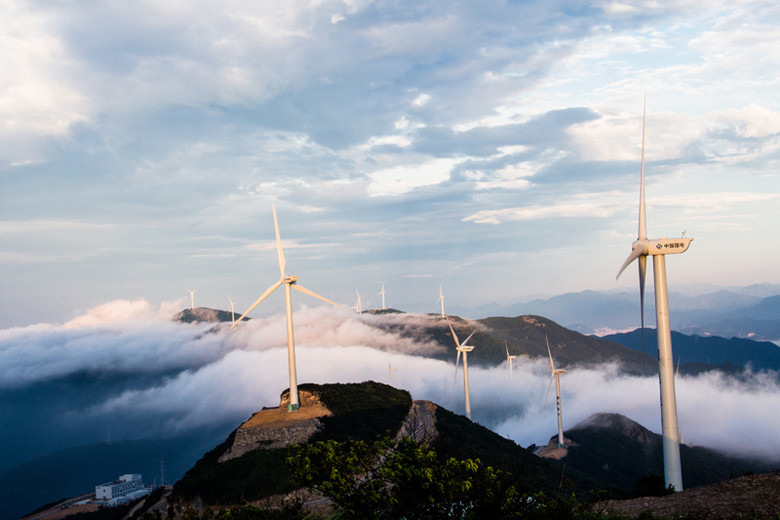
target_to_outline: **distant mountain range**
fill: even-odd
[[[741,288],[713,286],[682,288],[686,291],[672,289],[669,296],[672,330],[690,334],[738,337],[771,341],[780,340],[780,284],[760,284]],[[503,316],[514,316],[528,314],[544,316],[568,328],[587,334],[599,334],[632,330],[640,326],[639,292],[607,292],[583,291],[504,306],[493,304],[470,309],[452,307],[451,311],[474,317]],[[652,284],[648,284],[645,302],[645,315],[646,325],[655,325]]]
[[[773,343],[765,341],[755,341],[733,337],[729,339],[711,336],[687,335],[672,331],[673,353],[675,357],[675,363],[680,363],[682,373],[698,373],[705,367],[717,366],[722,370],[728,372],[741,371],[749,367],[752,371],[780,370],[780,348]],[[647,328],[644,332],[644,346],[642,342],[642,334],[641,330],[604,336],[602,339],[615,342],[636,351],[655,352],[657,343],[656,330]]]

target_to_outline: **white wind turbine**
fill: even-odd
[[[231,311],[232,323],[235,323],[234,307],[234,303],[228,294],[228,298],[230,303]]]
[[[397,367],[393,367],[389,361],[388,364],[389,376],[391,387],[392,385],[394,373],[397,369]]]
[[[188,290],[189,294],[190,292],[191,302],[191,310],[194,310],[194,295],[195,291],[193,290]]]
[[[562,420],[562,412],[560,388],[560,375],[568,372],[564,369],[555,369],[547,336],[545,336],[551,368],[551,378],[548,387],[547,395],[544,402],[546,403],[552,384],[554,378],[556,385],[557,419],[558,417],[558,448],[564,448],[564,442]]]
[[[462,344],[459,341],[458,337],[453,328],[448,318],[447,321],[453,337],[456,344],[457,354],[455,377],[453,387],[456,383],[459,363],[461,353],[463,353],[464,390],[465,398],[465,411],[467,418],[471,419],[470,394],[469,389],[467,353],[473,350],[474,347],[467,344],[476,331],[472,332]]]
[[[665,254],[679,254],[687,251],[692,238],[666,239],[648,239],[646,227],[644,152],[646,110],[643,110],[643,120],[638,237],[632,245],[632,251],[618,272],[616,279],[633,260],[638,259],[639,276],[641,326],[644,331],[644,293],[647,255],[653,257],[659,371],[665,484],[674,487],[675,491],[682,491],[682,474],[680,457],[674,374],[668,303]]]
[[[383,282],[382,284],[382,288],[379,294],[382,296],[382,310],[386,310],[387,309],[385,301],[385,286]]]
[[[513,360],[518,356],[514,355],[510,355],[508,349],[508,345],[506,341],[505,342],[505,346],[507,357],[507,362],[510,375],[510,379],[512,377],[513,373]]]
[[[352,308],[355,309],[357,314],[362,314],[362,299],[359,293],[357,287],[356,290],[356,294],[357,296],[356,301],[356,305]]]
[[[290,386],[290,403],[288,407],[288,411],[298,410],[299,404],[293,326],[293,320],[291,294],[291,288],[319,299],[335,306],[338,304],[297,284],[298,276],[285,274],[285,259],[281,243],[276,212],[274,204],[273,210],[279,266],[281,275],[279,280],[268,288],[231,327],[235,327],[242,319],[280,286],[284,285],[285,291],[287,326],[288,359]]]
[[[440,284],[440,288],[439,297],[436,303],[441,302],[441,315],[442,317],[446,317],[444,309],[444,298],[445,298],[442,292],[442,288]]]

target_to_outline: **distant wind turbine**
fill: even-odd
[[[188,290],[189,294],[190,292],[191,302],[191,310],[194,310],[194,295],[195,291],[193,290]]]
[[[507,362],[510,375],[510,379],[512,377],[513,373],[513,360],[518,356],[514,355],[510,355],[508,349],[508,345],[506,341],[505,342],[505,346],[507,357]]]
[[[397,370],[397,367],[392,367],[392,366],[389,361],[388,363],[389,375],[391,386],[392,384],[394,372]]]
[[[386,310],[385,295],[385,286],[383,282],[382,284],[382,288],[379,294],[382,296],[382,310]]]
[[[545,336],[551,368],[551,378],[548,387],[547,395],[544,402],[546,403],[554,378],[556,385],[557,419],[558,419],[558,448],[564,448],[564,442],[562,420],[562,412],[560,388],[560,375],[568,372],[564,369],[555,369],[547,336]]]
[[[228,298],[230,303],[231,311],[232,323],[235,323],[234,307],[234,303],[228,294]]]
[[[465,410],[467,418],[471,419],[470,395],[469,388],[467,353],[473,350],[474,347],[467,344],[476,331],[472,332],[462,344],[459,341],[458,337],[451,324],[448,318],[446,318],[454,340],[456,344],[457,354],[455,377],[453,384],[453,387],[456,383],[459,363],[461,353],[463,353],[464,390],[465,398]]]
[[[445,298],[442,292],[442,288],[440,284],[440,288],[439,297],[436,303],[441,302],[441,315],[442,317],[446,317],[444,309],[444,298]]]
[[[645,183],[645,128],[646,110],[643,110],[643,120],[638,238],[632,245],[632,251],[618,272],[616,279],[634,259],[638,260],[639,276],[641,326],[644,331],[644,292],[647,256],[653,256],[659,370],[665,485],[674,487],[675,491],[682,491],[682,474],[680,456],[673,360],[669,316],[665,259],[665,254],[680,254],[687,250],[693,238],[663,239],[648,240],[646,226]]]
[[[293,326],[293,320],[291,294],[291,288],[319,299],[335,306],[338,304],[297,284],[298,276],[285,274],[285,259],[281,243],[277,217],[274,204],[273,210],[279,266],[281,275],[279,281],[270,286],[231,327],[231,330],[258,305],[283,284],[285,290],[287,325],[288,359],[290,386],[290,403],[288,407],[288,411],[298,410],[299,404]]]
[[[357,287],[356,290],[356,296],[357,294],[356,301],[356,305],[352,308],[356,310],[357,314],[362,314],[362,299],[359,293]]]

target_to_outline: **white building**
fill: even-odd
[[[119,476],[118,480],[112,482],[101,484],[95,487],[96,500],[110,500],[126,496],[135,492],[144,490],[141,474],[126,474]]]

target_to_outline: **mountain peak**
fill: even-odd
[[[615,413],[595,413],[571,428],[570,431],[593,429],[606,429],[642,443],[646,443],[655,435],[645,427],[623,415]]]

